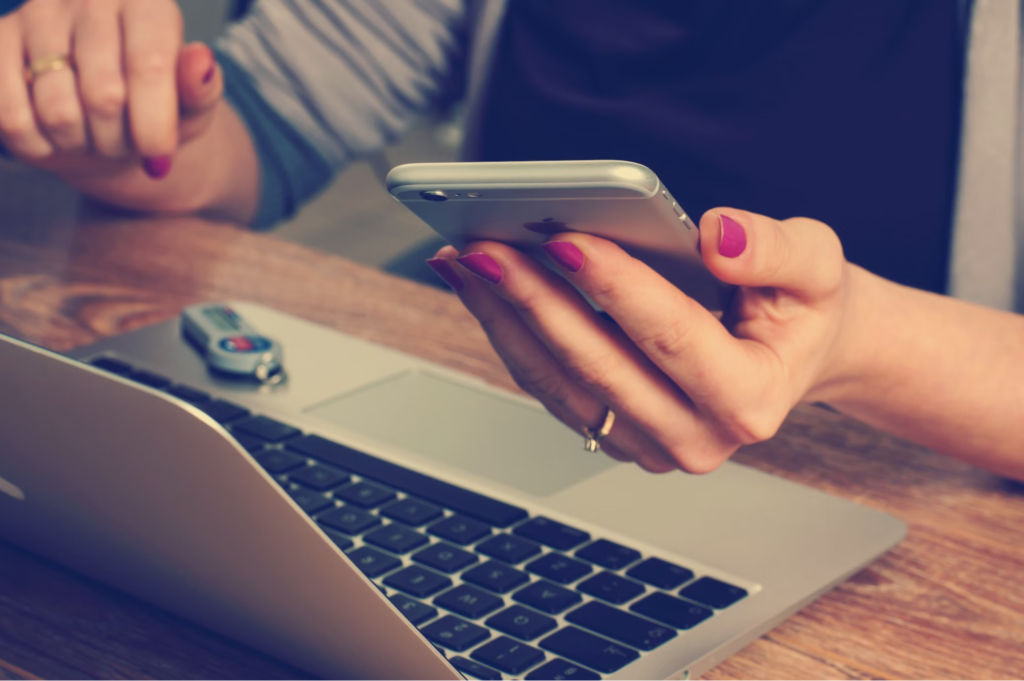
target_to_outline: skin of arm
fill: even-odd
[[[956,299],[898,285],[849,264],[851,297],[841,362],[846,366],[837,377],[813,390],[807,397],[824,401],[843,412],[876,427],[945,454],[1019,480],[1024,480],[1024,316],[978,306]]]

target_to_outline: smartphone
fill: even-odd
[[[718,281],[705,267],[699,251],[700,230],[652,170],[642,165],[624,161],[589,161],[500,162],[407,164],[393,168],[385,180],[390,194],[457,249],[476,240],[490,240],[510,244],[555,269],[539,247],[552,233],[581,232],[612,240],[710,310],[722,311],[730,298],[731,288]]]

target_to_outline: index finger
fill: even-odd
[[[131,133],[136,150],[144,157],[155,158],[172,156],[178,143],[179,107],[176,76],[178,54],[182,44],[182,21],[180,13],[175,4],[166,0],[126,0],[123,12],[125,55],[125,69],[127,77],[129,117]]]

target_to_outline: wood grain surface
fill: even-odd
[[[896,515],[911,525],[907,539],[883,558],[710,672],[707,678],[1024,678],[1024,487],[893,438],[825,409],[800,406],[773,440],[738,452],[740,462]],[[497,385],[515,389],[479,329],[454,296],[267,236],[198,219],[141,219],[102,213],[38,176],[0,172],[0,331],[59,351],[173,317],[187,304],[214,299],[250,300],[480,376]],[[17,548],[0,543],[0,678],[296,678],[303,673]]]

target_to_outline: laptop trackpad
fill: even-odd
[[[382,442],[406,449],[537,496],[551,495],[614,466],[615,462],[603,455],[584,452],[581,437],[546,412],[494,394],[427,373],[409,372],[323,402],[306,410],[308,414]]]

